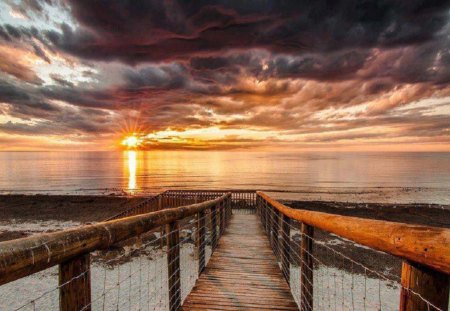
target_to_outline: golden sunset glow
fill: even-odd
[[[133,135],[125,137],[122,141],[121,144],[127,148],[128,149],[136,149],[141,145],[142,141],[140,138],[138,138],[134,133]]]

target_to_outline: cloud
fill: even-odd
[[[390,47],[419,44],[432,40],[448,21],[449,2],[445,1],[426,2],[422,1],[411,2],[373,1],[364,2],[356,1],[335,1],[329,4],[322,1],[269,2],[241,1],[173,2],[149,1],[144,2],[126,1],[95,2],[94,1],[69,1],[74,17],[82,26],[76,29],[63,24],[62,33],[54,31],[48,32],[48,38],[57,46],[67,52],[85,58],[100,60],[118,59],[130,63],[187,58],[191,56],[219,52],[232,49],[264,48],[277,53],[283,52],[296,54],[303,51],[310,52],[337,51],[355,48]]]
[[[404,2],[382,1],[336,1],[329,3],[322,1],[225,1],[76,1],[26,0],[20,3],[7,2],[11,9],[26,17],[19,22],[12,19],[0,25],[0,131],[9,135],[69,137],[77,141],[103,141],[104,137],[113,137],[131,118],[145,133],[184,132],[214,128],[225,133],[230,130],[239,132],[215,139],[183,138],[183,142],[174,143],[171,139],[147,139],[149,148],[199,148],[226,149],[240,147],[282,146],[352,142],[409,141],[440,142],[448,135],[449,108],[439,101],[450,96],[450,25],[448,1],[422,1]],[[418,103],[426,103],[427,108],[410,108]]]
[[[25,82],[36,84],[41,84],[42,80],[38,76],[22,58],[26,52],[19,49],[9,48],[0,45],[0,59],[2,60],[0,63],[0,71],[1,71],[17,78]]]

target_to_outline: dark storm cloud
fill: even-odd
[[[130,69],[125,72],[124,77],[129,87],[149,87],[163,89],[177,89],[185,87],[189,82],[189,73],[185,67],[177,64],[170,64],[172,65],[154,66],[148,67],[137,70],[132,70]]]
[[[64,87],[74,88],[74,84],[71,82],[64,79],[61,75],[55,74],[50,74],[50,76],[54,82],[55,81],[58,84]]]
[[[24,88],[13,84],[6,81],[0,80],[0,114],[15,117],[24,120],[33,120],[33,124],[25,123],[16,123],[10,121],[0,125],[0,131],[12,134],[31,135],[63,135],[69,133],[106,133],[112,131],[113,120],[109,111],[93,108],[78,107],[67,105],[58,105],[49,101],[49,98],[42,95],[39,89],[31,87]]]
[[[265,48],[274,52],[297,53],[301,51],[315,52],[334,51],[352,48],[391,47],[424,43],[433,39],[438,31],[448,22],[448,10],[450,5],[449,1],[264,1],[148,1],[69,1],[73,14],[82,27],[74,29],[67,25],[63,25],[61,34],[56,32],[49,32],[48,37],[55,45],[68,52],[82,57],[99,60],[116,59],[131,63],[169,59],[179,59],[199,54],[213,53],[226,49],[234,49]]]
[[[5,103],[0,108],[0,112],[4,114],[25,119],[36,118],[43,118],[50,117],[59,111],[58,107],[48,102],[46,98],[40,96],[35,93],[35,88],[31,87],[22,87],[0,79],[0,103]]]
[[[88,89],[56,86],[48,87],[39,89],[39,95],[51,99],[66,102],[78,107],[95,108],[100,108],[114,110],[127,107],[121,107],[116,101],[117,98],[114,97],[111,90],[92,90]]]
[[[29,47],[32,52],[37,56],[48,63],[52,62],[43,48],[44,47],[50,51],[55,52],[54,48],[48,40],[42,36],[40,31],[34,27],[15,26],[8,24],[0,25],[0,44],[2,39],[8,43],[18,46]]]

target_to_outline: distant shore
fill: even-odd
[[[87,224],[104,220],[142,202],[146,198],[140,197],[78,195],[0,195],[0,241],[16,239],[39,233],[56,231],[80,225]],[[285,203],[294,208],[299,208],[343,215],[429,226],[450,228],[450,206],[423,204],[390,204],[311,201],[293,201]],[[398,276],[401,268],[401,259],[357,245],[352,242],[319,230],[315,230],[315,239],[321,243],[347,256],[365,264],[378,272]],[[342,267],[340,262],[334,261],[332,256],[326,256],[326,248],[319,245],[316,249],[317,255],[322,258],[324,264],[339,268],[348,269],[349,267]],[[355,273],[364,273],[355,267],[351,267]]]

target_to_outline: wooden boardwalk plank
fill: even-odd
[[[237,214],[232,216],[231,221],[225,233],[220,240],[218,245],[205,270],[197,281],[195,286],[183,303],[182,310],[299,310],[292,296],[288,285],[283,277],[258,218],[254,215],[247,215]]]

